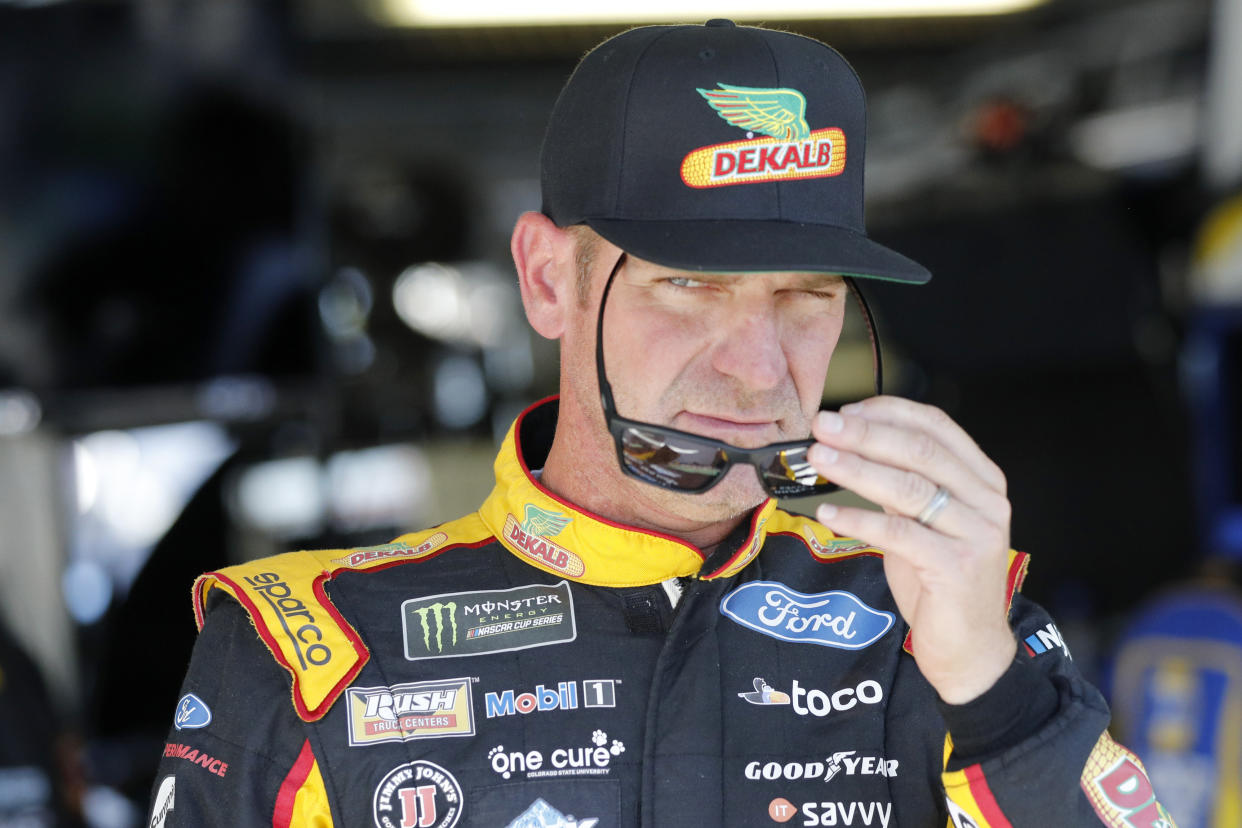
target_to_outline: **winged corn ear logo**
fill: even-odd
[[[531,535],[546,537],[551,537],[559,534],[571,521],[560,513],[542,509],[532,504],[526,504],[525,511],[525,518],[522,524],[522,528]]]
[[[844,132],[836,126],[812,131],[805,117],[806,100],[800,91],[788,88],[761,88],[718,83],[716,89],[695,89],[721,118],[730,124],[746,131],[748,139],[699,148],[691,152],[682,160],[681,173],[684,183],[696,189],[740,184],[834,176],[844,171],[846,160],[846,142]]]

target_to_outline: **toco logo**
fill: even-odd
[[[401,606],[405,657],[409,660],[477,655],[485,653],[516,650],[571,641],[576,638],[573,602],[568,582],[562,581],[555,585],[536,584],[508,589],[444,594],[406,600]]]
[[[807,643],[836,648],[858,650],[873,644],[891,628],[895,620],[894,614],[873,609],[851,593],[839,590],[814,594],[803,594],[777,582],[757,581],[743,585],[725,596],[720,605],[720,612],[744,627],[780,640],[796,643]]]

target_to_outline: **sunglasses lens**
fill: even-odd
[[[775,454],[770,462],[763,467],[762,472],[763,481],[769,492],[778,497],[791,497],[835,490],[837,486],[818,474],[808,461],[806,455],[808,447],[798,447],[780,451]]]
[[[621,437],[622,456],[627,470],[641,479],[669,488],[687,491],[700,491],[715,481],[727,464],[724,454],[714,446],[697,443],[690,439],[658,430],[626,426]]]

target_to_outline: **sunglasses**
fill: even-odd
[[[616,446],[619,463],[624,473],[633,478],[668,489],[688,493],[702,493],[716,485],[735,464],[747,464],[753,466],[765,491],[778,499],[823,494],[837,490],[839,486],[819,475],[807,460],[807,450],[817,441],[810,439],[775,443],[752,449],[741,448],[722,441],[664,426],[627,419],[617,413],[611,388],[606,376],[603,348],[604,311],[611,286],[627,257],[623,251],[608,277],[601,300],[597,324],[597,373],[605,419]],[[845,282],[859,304],[872,344],[876,395],[881,394],[882,374],[880,354],[873,318],[864,297],[852,278],[846,277]]]

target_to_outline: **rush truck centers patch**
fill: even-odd
[[[681,177],[688,186],[699,188],[834,176],[844,171],[846,160],[846,139],[843,131],[835,126],[812,131],[805,118],[806,100],[800,91],[786,88],[755,88],[719,83],[716,89],[697,91],[723,120],[747,132],[747,139],[698,148],[686,155],[681,166]],[[757,139],[756,132],[767,137]]]
[[[395,685],[391,687],[350,687],[347,693],[349,720],[349,745],[358,746],[387,742],[453,736],[471,736],[475,734],[470,678],[458,678]]]

